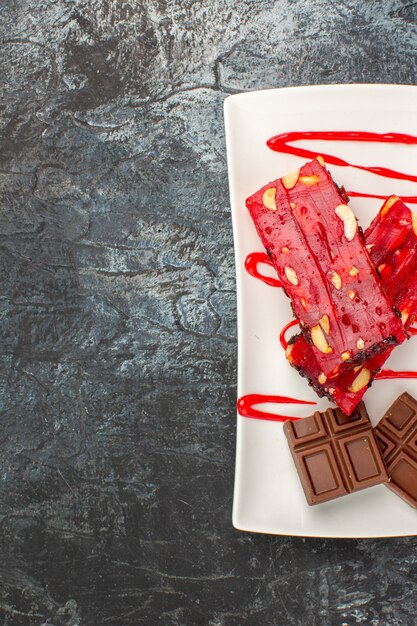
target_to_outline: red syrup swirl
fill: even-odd
[[[237,406],[238,412],[241,416],[251,418],[282,422],[288,420],[295,421],[301,418],[298,417],[285,415],[279,415],[253,408],[257,404],[263,403],[286,404],[316,405],[316,402],[307,401],[284,396],[276,395],[252,394],[248,394],[238,399]]]
[[[360,192],[356,192],[351,190],[346,191],[347,195],[351,198],[357,197],[366,198],[378,199],[386,201],[390,196],[384,195],[364,193]],[[401,195],[401,199],[406,203],[411,204],[417,204],[417,196],[407,196]]]
[[[283,349],[284,349],[285,351],[288,346],[288,342],[287,342],[285,337],[288,330],[293,327],[299,324],[298,320],[292,320],[284,326],[280,333],[279,337],[280,343]]]
[[[309,159],[315,158],[318,152],[290,145],[287,143],[302,140],[341,141],[366,142],[391,143],[417,145],[417,137],[411,135],[399,133],[388,133],[384,134],[361,131],[329,131],[325,132],[319,131],[309,131],[305,132],[295,132],[283,133],[275,136],[267,141],[268,147],[275,151],[282,153],[286,153]],[[320,152],[321,155],[327,163],[339,166],[348,166],[375,174],[384,177],[405,180],[412,182],[417,182],[417,176],[408,174],[387,168],[376,166],[364,166],[350,163],[336,156],[327,154]]]
[[[295,141],[306,140],[338,141],[390,143],[413,145],[417,145],[417,137],[412,135],[400,133],[388,133],[382,134],[363,131],[304,131],[297,132],[282,133],[273,137],[267,141],[268,147],[274,151],[310,159],[317,157],[317,151],[307,149],[288,144]],[[328,164],[345,167],[349,166],[357,169],[375,174],[379,176],[412,182],[417,182],[417,176],[378,166],[364,166],[350,163],[336,156],[320,152],[321,155]],[[348,195],[355,197],[360,197],[386,199],[387,196],[382,196],[375,194],[366,194],[354,191],[347,191]],[[403,196],[403,201],[411,203],[417,203],[417,196]]]
[[[272,262],[266,253],[262,252],[253,252],[246,257],[245,262],[245,268],[248,273],[255,278],[260,280],[270,286],[277,287],[281,287],[282,285],[280,281],[276,278],[266,276],[260,273],[258,268],[258,264],[265,264],[274,267]]]

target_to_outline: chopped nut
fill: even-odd
[[[327,315],[323,315],[319,322],[319,323],[322,328],[327,335],[329,334],[330,330],[330,325],[329,318]]]
[[[357,222],[354,214],[352,210],[349,206],[344,204],[340,204],[335,208],[335,212],[338,217],[343,221],[344,230],[344,234],[347,240],[350,241],[354,238],[357,230]]]
[[[355,393],[367,386],[371,378],[371,374],[370,370],[364,367],[359,373],[353,381],[351,386],[349,387],[349,391]]]
[[[401,311],[401,320],[404,325],[409,316],[409,311],[406,309],[405,309]]]
[[[344,361],[346,361],[350,359],[351,357],[351,353],[348,351],[346,351],[341,354],[341,359]]]
[[[356,291],[352,290],[349,290],[348,292],[348,296],[352,301],[356,296]]]
[[[307,186],[311,186],[318,183],[319,182],[319,178],[318,176],[313,174],[314,175],[306,176],[301,176],[299,180],[304,184]]]
[[[283,185],[285,189],[289,190],[293,188],[296,184],[299,178],[299,169],[298,169],[293,172],[282,177],[281,180]]]
[[[342,284],[342,280],[339,274],[335,271],[333,271],[331,277],[331,281],[334,287],[338,290],[340,290]]]
[[[358,275],[359,273],[359,269],[354,266],[352,266],[352,267],[349,271],[350,276],[354,277]]]
[[[318,381],[320,384],[324,384],[326,382],[327,378],[323,371],[321,372],[318,378]]]
[[[329,394],[333,396],[334,395],[336,390],[334,389],[336,388],[329,388],[328,391]]]
[[[296,203],[292,202],[290,202],[290,207],[293,211],[296,207]]]
[[[397,196],[390,196],[386,201],[380,211],[381,218],[383,217],[388,213],[390,209],[399,199]]]
[[[281,252],[285,254],[289,253],[289,248],[287,246],[284,246],[281,248]]]
[[[308,309],[308,305],[304,297],[301,297],[300,299],[302,306],[306,311]]]
[[[359,338],[356,344],[357,348],[360,350],[362,350],[364,348],[365,344],[363,339],[361,338]]]
[[[329,345],[319,323],[311,328],[311,338],[313,343],[317,349],[324,353],[328,354],[334,351]]]
[[[293,349],[293,344],[288,344],[285,352],[287,360],[291,363],[293,362],[293,360],[291,356],[291,353]]]
[[[411,212],[412,224],[413,231],[416,236],[417,236],[417,213],[410,211]]]
[[[284,269],[285,274],[289,282],[295,286],[299,284],[297,275],[294,269],[287,265]]]
[[[385,278],[391,275],[392,271],[392,267],[389,265],[391,264],[383,263],[378,266],[378,271],[382,277],[386,277]]]
[[[275,211],[277,210],[275,199],[276,199],[276,188],[272,187],[271,187],[264,192],[262,199],[263,204],[266,208],[270,210]]]
[[[370,252],[374,246],[376,244],[368,244],[365,246],[368,252]]]
[[[318,162],[324,167],[325,167],[325,162],[322,156],[319,155],[316,157]]]

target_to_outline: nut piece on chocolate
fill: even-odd
[[[324,413],[316,412],[311,416],[297,421],[287,421],[284,425],[284,430],[307,501],[311,505],[320,503],[375,485],[386,482],[388,477],[365,406],[361,402],[349,418],[339,409],[328,408]]]
[[[417,508],[417,401],[407,393],[403,393],[392,405],[374,429],[377,441],[388,470],[389,481],[386,485],[413,507]]]

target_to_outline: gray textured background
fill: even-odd
[[[151,624],[219,625],[415,625],[417,559],[415,539],[367,541],[309,540],[240,534],[231,528],[235,436],[236,324],[235,287],[222,106],[226,94],[265,87],[334,82],[417,82],[417,3],[408,1],[257,0],[98,0],[2,0],[1,5],[0,75],[6,92],[1,98],[0,313],[1,386],[0,475],[1,546],[0,551],[1,613],[4,626],[86,626]]]

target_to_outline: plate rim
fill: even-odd
[[[224,99],[223,107],[226,145],[228,178],[233,234],[236,286],[237,318],[237,389],[239,394],[243,364],[243,353],[241,337],[243,332],[242,302],[243,298],[243,282],[240,278],[240,244],[238,236],[238,216],[237,211],[233,209],[234,203],[232,185],[233,174],[235,165],[231,157],[233,140],[230,117],[233,113],[234,107],[244,100],[254,100],[266,95],[275,96],[295,93],[304,91],[315,92],[325,91],[329,92],[346,91],[367,93],[389,91],[417,92],[417,84],[375,83],[358,83],[336,83],[277,87],[247,91],[229,95]],[[362,539],[385,539],[417,536],[417,527],[415,532],[399,532],[387,534],[364,533],[352,535],[328,532],[324,533],[290,531],[266,530],[252,529],[239,518],[238,509],[239,473],[242,460],[242,455],[238,453],[239,443],[242,437],[241,428],[244,419],[237,411],[235,457],[235,467],[232,516],[232,525],[237,531],[278,536],[331,539],[353,540]],[[417,111],[417,103],[411,110]]]
[[[363,89],[367,91],[388,89],[399,90],[417,90],[417,84],[401,83],[334,83],[303,85],[280,87],[276,87],[246,91],[227,95],[224,101],[223,106],[226,113],[232,102],[246,98],[251,99],[264,94],[283,93],[287,93],[305,90],[313,91],[316,90],[350,90],[354,91]]]

